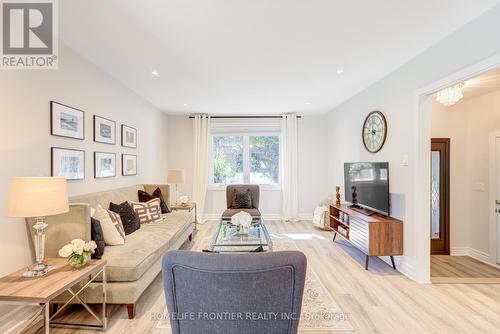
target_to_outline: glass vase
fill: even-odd
[[[86,265],[87,263],[91,258],[91,254],[88,252],[83,252],[83,254],[82,255],[74,254],[73,255],[69,257],[68,262],[70,265],[72,267],[77,269],[82,267]]]

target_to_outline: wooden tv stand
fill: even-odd
[[[403,222],[394,218],[381,215],[382,214],[365,215],[352,209],[345,205],[330,205],[329,212],[330,222],[330,226],[335,233],[333,239],[334,243],[338,234],[348,241],[354,246],[366,254],[365,269],[368,270],[369,260],[369,256],[390,256],[393,268],[396,269],[393,256],[403,255]],[[349,217],[341,219],[343,215]]]

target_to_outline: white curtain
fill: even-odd
[[[283,193],[282,210],[283,220],[288,221],[295,221],[299,220],[298,199],[298,143],[297,114],[285,114],[281,120],[282,136],[282,171]]]
[[[208,159],[210,120],[209,115],[195,115],[193,123],[193,200],[197,206],[197,218],[199,222],[203,223],[203,216],[207,189],[208,169]]]

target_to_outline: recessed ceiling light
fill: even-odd
[[[338,69],[337,72],[337,74],[341,74],[345,71],[342,69]]]
[[[155,70],[154,70],[150,73],[154,76],[159,76],[159,73]]]
[[[186,103],[182,104],[185,106],[188,106],[188,104]]]
[[[312,103],[308,101],[309,102],[305,102],[306,105],[310,105]]]

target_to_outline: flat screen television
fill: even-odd
[[[345,195],[346,201],[353,204],[352,193],[352,187],[355,186],[357,195],[357,204],[354,208],[368,209],[363,213],[370,214],[377,212],[388,216],[390,215],[389,192],[389,162],[354,162],[344,164],[344,173]]]

